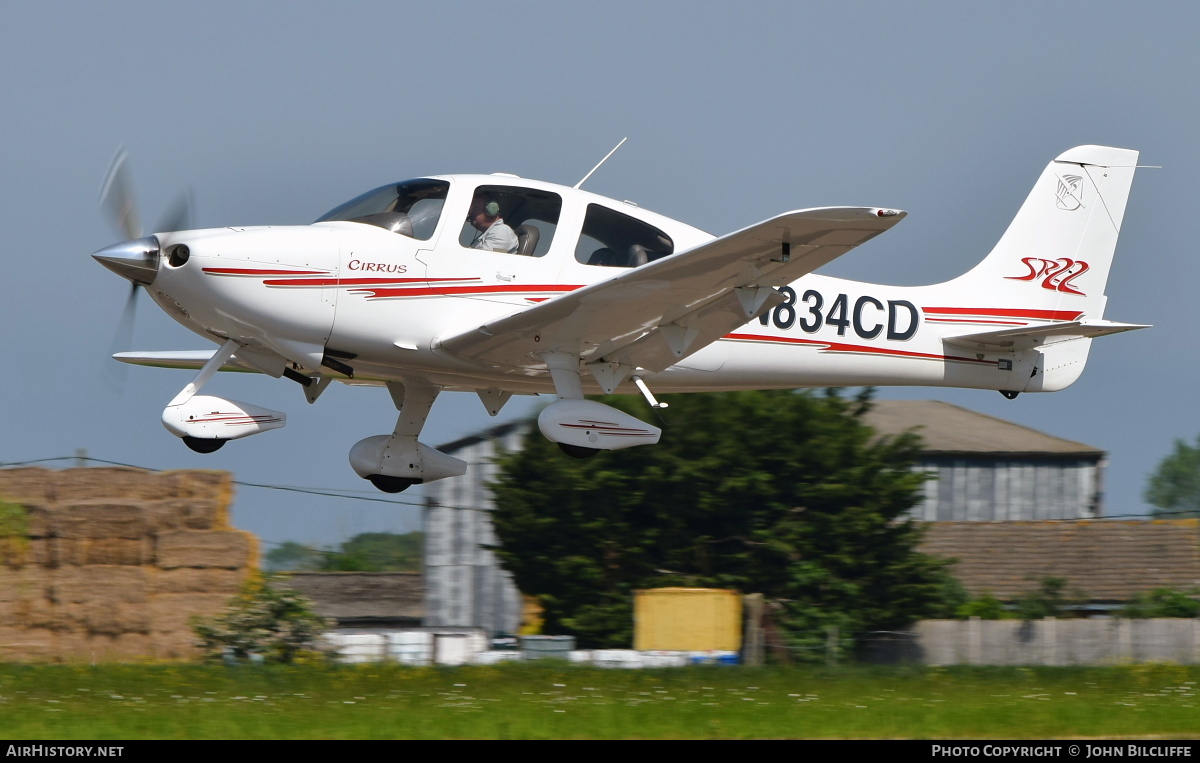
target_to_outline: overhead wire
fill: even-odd
[[[257,483],[234,479],[232,483],[238,486],[282,491],[329,497],[406,506],[424,507],[426,502],[386,498],[370,495],[355,495],[353,491],[343,491],[333,488],[315,488]],[[90,456],[64,456],[29,460],[18,462],[0,462],[0,468],[27,466],[42,463],[62,461],[79,461],[159,472],[164,470],[146,466],[97,458]],[[470,508],[468,507],[449,507],[453,508]]]

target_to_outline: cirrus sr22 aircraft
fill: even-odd
[[[199,392],[218,370],[258,372],[299,382],[311,404],[332,381],[386,386],[400,413],[393,431],[358,441],[349,454],[352,469],[386,493],[465,472],[465,463],[418,441],[434,399],[443,391],[473,391],[494,416],[512,395],[557,394],[537,419],[541,433],[575,457],[658,442],[661,430],[584,395],[640,392],[655,406],[653,393],[825,386],[926,385],[999,390],[1007,396],[1064,389],[1080,376],[1094,337],[1143,327],[1104,320],[1105,287],[1139,154],[1127,149],[1081,145],[1051,161],[994,250],[968,273],[945,283],[919,287],[884,286],[821,276],[813,271],[896,225],[906,213],[877,207],[829,207],[788,212],[720,237],[627,203],[568,187],[503,174],[430,176],[386,185],[344,203],[308,226],[234,227],[164,232],[144,237],[124,214],[128,240],[93,254],[104,266],[145,289],[170,317],[219,346],[215,351],[118,353],[116,359],[131,364],[200,370],[161,415],[166,428],[199,453],[285,425],[284,413]],[[514,252],[469,249],[476,230],[465,220],[476,198],[488,200],[517,237]],[[120,160],[104,185],[109,205],[128,209]]]

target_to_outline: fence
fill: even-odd
[[[934,665],[1096,665],[1149,662],[1170,662],[1182,664],[1200,664],[1200,619],[1102,619],[984,620],[973,618],[969,620],[931,620],[918,622],[911,630],[871,644],[872,662],[904,662]]]
[[[738,653],[729,651],[689,652],[681,651],[637,651],[628,649],[586,650],[573,649],[574,637],[565,636],[523,637],[519,649],[491,649],[481,630],[449,631],[437,628],[417,630],[392,631],[340,630],[325,634],[326,643],[342,663],[370,663],[389,662],[416,666],[435,665],[492,664],[505,662],[555,658],[577,664],[587,664],[600,667],[635,668],[677,667],[701,664],[738,664]]]
[[[1200,619],[1106,619],[972,620],[931,620],[918,622],[907,631],[871,634],[857,639],[867,647],[868,662],[937,665],[1096,665],[1160,662],[1200,665]],[[331,633],[327,638],[343,662],[395,662],[412,665],[489,663],[549,656],[544,648],[501,651],[490,649],[481,631],[459,632],[429,629],[417,631]],[[700,664],[736,664],[740,661],[737,652],[638,651],[630,650],[569,650],[564,647],[553,654],[574,662],[606,667],[667,667]],[[837,633],[832,633],[822,655],[807,655],[831,664],[838,662]],[[782,656],[772,649],[777,660]]]

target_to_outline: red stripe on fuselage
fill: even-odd
[[[922,311],[927,314],[940,315],[954,315],[999,317],[1070,321],[1076,320],[1083,315],[1083,311],[1057,310],[1047,310],[1024,308],[1009,309],[1005,308],[971,308],[949,307],[923,307]]]
[[[409,278],[325,278],[297,277],[282,279],[264,279],[263,284],[270,287],[297,288],[320,288],[335,287],[366,295],[368,299],[385,299],[409,297],[444,296],[466,296],[496,294],[517,294],[531,292],[565,293],[582,287],[582,285],[544,284],[520,284],[484,286],[467,284],[480,281],[479,277]],[[211,268],[203,271],[215,275],[240,275],[245,276],[286,275],[306,276],[326,274],[321,271],[305,271],[223,268]],[[544,301],[550,297],[535,298],[530,296],[530,301]],[[464,284],[450,287],[451,283]]]
[[[416,278],[297,278],[293,279],[266,280],[262,283],[268,286],[283,286],[310,287],[314,286],[327,287],[374,285],[409,284],[418,284],[447,281],[459,282],[478,281],[478,278],[448,278],[438,279]]]
[[[202,272],[213,275],[235,275],[258,276],[283,275],[326,275],[330,271],[309,270],[275,269],[233,268],[203,268]]]
[[[517,294],[529,292],[567,292],[582,287],[569,285],[553,284],[549,285],[513,285],[444,287],[422,288],[390,288],[352,289],[360,293],[369,293],[372,299],[430,296],[468,296],[494,294]]]

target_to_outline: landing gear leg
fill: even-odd
[[[184,405],[194,397],[233,355],[239,346],[236,341],[228,339],[201,368],[191,382],[172,399],[163,414],[164,424],[175,417],[176,413],[181,420],[185,417],[178,413]],[[228,440],[221,438],[196,437],[189,435],[181,435],[181,439],[188,448],[195,452],[203,454],[213,453],[222,447]],[[179,435],[172,426],[168,425],[168,429]]]
[[[201,368],[194,379],[168,404],[168,408],[184,404],[194,396],[233,355],[238,347],[238,343],[232,339],[228,339]]]

